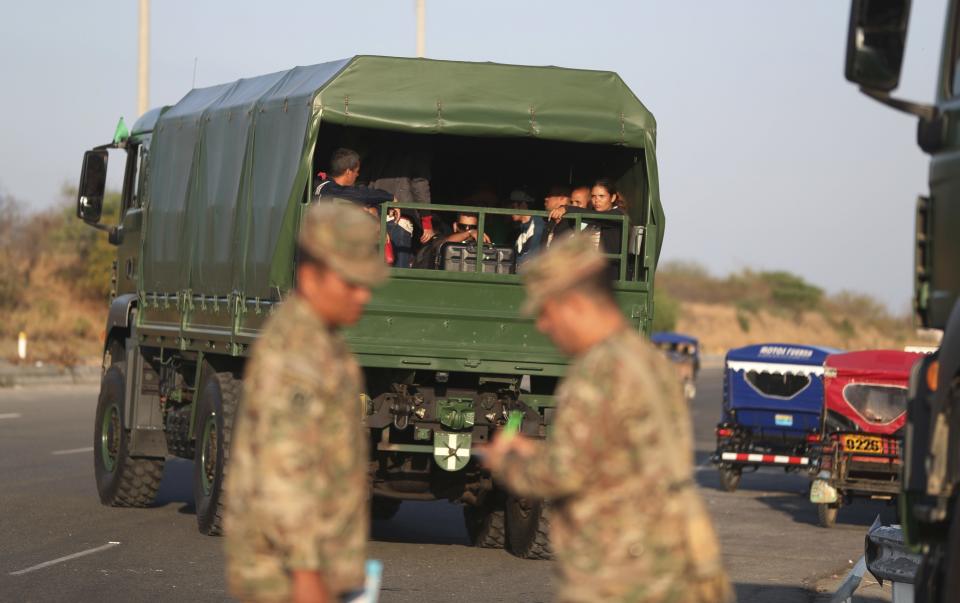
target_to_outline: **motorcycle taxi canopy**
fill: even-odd
[[[823,363],[829,355],[838,351],[832,348],[782,343],[765,343],[728,350],[725,362],[723,410],[724,420],[750,427],[756,437],[803,437],[804,433],[818,430],[823,404]]]
[[[650,337],[650,341],[656,346],[667,353],[669,358],[675,362],[687,361],[692,358],[699,363],[699,343],[697,339],[688,335],[672,332],[655,332]]]
[[[923,353],[894,350],[865,350],[832,355],[827,358],[824,365],[825,408],[828,413],[834,413],[853,423],[859,431],[886,435],[894,434],[905,425],[907,387],[911,368],[922,357]]]

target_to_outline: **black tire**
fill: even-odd
[[[943,583],[943,577],[941,571],[943,555],[939,546],[931,546],[929,550],[923,555],[914,580],[915,601],[923,603],[947,603],[948,599],[941,599],[940,595]]]
[[[944,602],[953,602],[960,601],[960,562],[960,496],[958,496],[953,503],[947,538],[944,548],[944,554],[939,556],[937,574],[942,577],[942,587],[939,599]]]
[[[505,513],[502,497],[498,497],[483,506],[476,506],[468,505],[464,507],[464,518],[470,542],[475,546],[481,548],[504,548],[506,543]]]
[[[208,535],[222,535],[222,523],[225,501],[223,487],[227,472],[234,419],[238,410],[242,391],[242,381],[229,372],[218,372],[208,369],[201,388],[198,401],[194,463],[194,492],[196,513],[199,532]]]
[[[94,451],[95,479],[100,500],[103,505],[119,507],[146,507],[154,502],[163,477],[164,459],[146,458],[130,458],[129,453],[130,432],[123,427],[126,389],[125,378],[126,362],[112,362],[103,376],[95,418]]]
[[[722,466],[719,469],[721,489],[726,492],[733,492],[737,490],[741,481],[742,471],[740,467]]]
[[[546,505],[541,501],[520,498],[509,496],[506,501],[505,516],[506,521],[507,541],[510,552],[521,558],[547,560],[552,558],[552,552],[549,541],[549,517]]]
[[[371,501],[371,517],[375,520],[391,520],[398,512],[403,500],[384,497],[374,496]]]
[[[818,525],[825,528],[829,528],[834,526],[836,522],[840,505],[835,503],[833,504],[821,503],[817,505]]]

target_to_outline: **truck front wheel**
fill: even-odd
[[[507,540],[510,551],[518,557],[532,559],[548,559],[552,558],[549,542],[549,521],[545,504],[540,501],[508,496],[506,506],[506,522]]]
[[[198,400],[194,465],[194,494],[198,528],[201,533],[209,535],[221,535],[225,499],[223,488],[229,455],[234,418],[238,409],[242,386],[242,381],[229,372],[215,372],[210,370],[204,380]]]
[[[95,479],[100,500],[103,505],[122,507],[145,507],[153,503],[162,481],[164,460],[149,458],[130,458],[129,453],[130,433],[124,427],[126,362],[111,362],[102,379],[95,420],[94,449]]]

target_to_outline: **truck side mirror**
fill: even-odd
[[[88,223],[98,223],[101,217],[106,181],[108,154],[107,150],[92,150],[85,152],[83,162],[81,175],[78,189],[77,210],[77,217]]]
[[[889,92],[898,86],[903,59],[911,4],[910,0],[852,0],[848,34],[845,73],[846,79],[867,89]]]

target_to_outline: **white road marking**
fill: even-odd
[[[74,559],[104,551],[119,545],[121,543],[112,541],[104,545],[44,562],[18,571],[10,572],[10,576],[21,575],[48,567]]]
[[[21,417],[21,413],[0,413],[0,420],[7,419],[16,419]]]
[[[51,452],[52,455],[66,455],[82,453],[91,452],[93,451],[93,447],[84,447],[82,448],[70,449],[64,450],[60,450]]]

